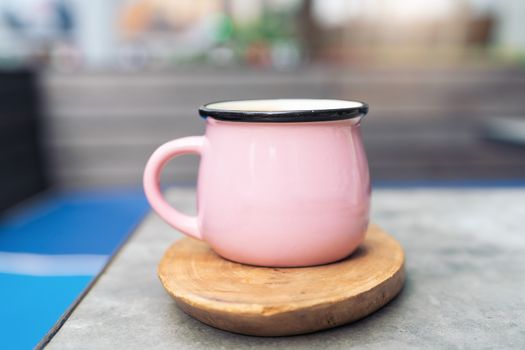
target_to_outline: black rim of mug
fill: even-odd
[[[356,118],[365,116],[368,112],[368,104],[360,101],[353,100],[331,99],[314,99],[316,100],[339,101],[357,103],[361,104],[358,106],[327,109],[295,110],[269,111],[254,111],[232,110],[221,108],[213,108],[207,107],[214,104],[234,102],[255,101],[294,100],[310,100],[308,99],[252,99],[248,100],[234,100],[218,101],[205,104],[199,108],[199,115],[204,118],[211,117],[218,120],[241,122],[270,122],[274,123],[279,122],[304,122],[335,121]]]

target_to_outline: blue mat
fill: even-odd
[[[102,191],[100,192],[81,192],[46,195],[21,207],[4,219],[0,227],[0,349],[31,349],[38,343],[95,277],[140,221],[149,208],[142,192],[136,191]]]

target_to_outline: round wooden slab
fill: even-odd
[[[339,262],[321,266],[297,268],[269,268],[244,265],[225,260],[214,253],[206,243],[188,238],[176,242],[166,252],[159,265],[158,272],[162,284],[184,312],[209,325],[236,333],[260,336],[280,336],[307,333],[338,326],[361,318],[382,307],[399,293],[404,283],[404,253],[399,243],[376,225],[370,225],[365,241],[357,251],[349,257]]]

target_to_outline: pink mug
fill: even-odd
[[[144,189],[151,206],[165,221],[188,236],[206,241],[216,253],[229,260],[252,265],[282,267],[319,265],[336,261],[350,255],[364,239],[369,220],[370,186],[368,166],[359,126],[369,107],[363,102],[322,99],[272,99],[219,102],[204,105],[198,111],[206,120],[206,136],[185,137],[168,142],[157,149],[147,163],[144,174]],[[171,158],[188,153],[200,154],[201,158],[198,179],[197,203],[198,217],[191,217],[179,212],[167,203],[160,190],[159,180],[162,169]]]

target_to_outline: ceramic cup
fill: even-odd
[[[368,167],[360,130],[360,121],[369,109],[365,103],[355,101],[315,99],[273,99],[218,102],[202,106],[198,111],[206,122],[206,135],[180,138],[163,144],[153,153],[146,166],[144,174],[144,189],[151,206],[170,225],[187,235],[207,242],[216,253],[229,260],[252,265],[282,267],[318,265],[342,259],[352,253],[363,240],[368,225],[370,198],[370,184]],[[201,158],[198,179],[197,202],[198,217],[190,217],[178,211],[167,203],[160,190],[159,180],[162,169],[171,158],[188,153],[198,154]]]

